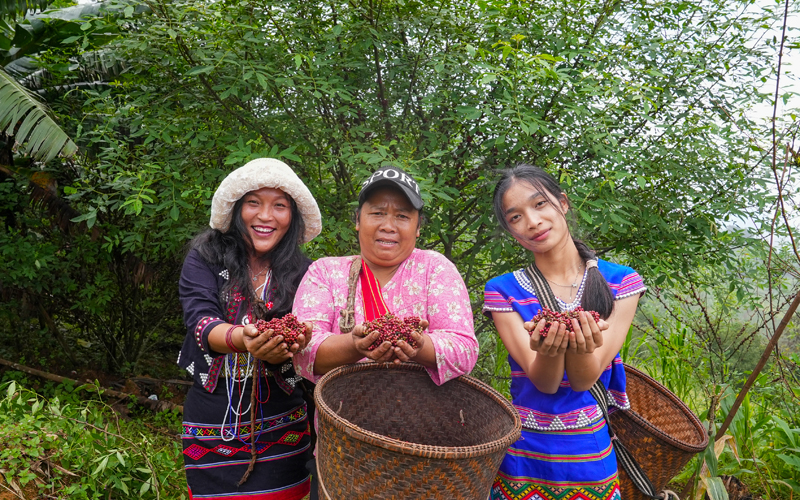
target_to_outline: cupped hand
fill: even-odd
[[[425,344],[426,336],[422,333],[413,332],[411,335],[417,346],[416,348],[411,346],[408,342],[401,340],[397,342],[397,346],[393,348],[395,357],[394,362],[397,364],[404,362],[413,361]],[[420,320],[420,326],[422,330],[426,330],[430,323],[426,320]]]
[[[531,333],[530,340],[530,348],[539,354],[550,357],[554,357],[563,354],[567,349],[569,338],[566,332],[566,326],[561,323],[552,323],[549,329],[545,331],[546,320],[542,319],[537,323],[527,322],[522,326]]]
[[[376,331],[367,332],[363,323],[354,327],[351,335],[354,347],[362,356],[373,360],[377,362],[390,362],[394,357],[394,352],[392,349],[392,344],[388,341],[384,341],[377,347],[373,351],[368,348],[379,339],[380,333]]]
[[[298,345],[298,349],[293,352],[296,352],[305,348],[311,340],[312,336],[312,331],[313,327],[312,323],[308,322],[304,322],[304,333],[297,336],[296,341],[294,345]]]
[[[243,341],[247,351],[256,358],[271,364],[281,364],[292,358],[300,347],[298,343],[288,346],[282,335],[273,335],[274,331],[270,329],[260,333],[255,326],[251,324],[244,326],[243,335]],[[305,338],[303,342],[305,345]]]
[[[596,322],[590,313],[580,310],[578,319],[572,318],[572,323],[573,331],[569,333],[569,347],[570,351],[576,354],[588,354],[594,352],[595,349],[603,345],[603,340],[602,331],[608,328],[609,324],[604,321]]]

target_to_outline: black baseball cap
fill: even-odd
[[[378,187],[387,186],[398,187],[408,198],[414,208],[419,211],[423,206],[423,201],[421,197],[418,183],[409,175],[400,168],[393,166],[385,166],[375,171],[362,183],[362,187],[358,197],[359,207],[367,200],[368,193]]]

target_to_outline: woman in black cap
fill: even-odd
[[[438,252],[415,248],[421,224],[423,202],[417,182],[400,168],[391,166],[381,168],[364,181],[354,217],[361,254],[353,256],[324,258],[312,263],[298,288],[293,309],[299,320],[313,323],[313,336],[307,346],[298,352],[294,359],[296,369],[301,376],[315,382],[326,372],[343,365],[363,361],[413,361],[424,366],[434,383],[438,385],[471,371],[477,359],[478,349],[468,291],[454,264]],[[366,332],[363,323],[378,318],[388,312],[399,317],[417,316],[428,329],[415,337],[416,347],[402,341],[395,347],[386,340],[373,350],[368,349],[378,338],[379,332]],[[351,272],[358,274],[353,296],[348,297],[348,278]]]

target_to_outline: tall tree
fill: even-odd
[[[447,1],[358,1],[340,5],[286,0],[263,5],[246,0],[147,2],[148,15],[117,20],[125,34],[109,47],[128,66],[111,87],[74,92],[53,104],[86,153],[73,168],[59,173],[65,194],[83,214],[77,218],[104,231],[103,250],[165,265],[161,278],[174,276],[165,270],[178,265],[181,245],[206,222],[210,194],[228,170],[257,155],[285,158],[312,187],[325,215],[325,231],[308,249],[313,255],[340,254],[355,250],[350,214],[362,177],[383,162],[398,162],[419,178],[428,207],[421,245],[442,251],[458,265],[474,295],[476,309],[485,279],[521,264],[521,254],[499,230],[490,212],[493,170],[526,160],[558,175],[573,202],[576,231],[602,253],[626,259],[659,284],[667,284],[703,262],[722,263],[737,259],[731,248],[744,242],[740,233],[724,229],[729,221],[769,202],[763,186],[766,165],[748,137],[759,132],[740,111],[765,99],[750,83],[771,68],[768,47],[753,37],[776,16],[746,1],[585,2]],[[89,331],[105,329],[107,337],[118,338],[122,322],[113,326],[98,312]],[[126,329],[152,333],[144,314],[138,327]],[[118,7],[131,13],[138,3],[123,3]]]

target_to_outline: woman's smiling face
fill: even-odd
[[[556,198],[542,187],[535,186],[526,181],[516,180],[509,188],[503,196],[503,216],[513,237],[525,248],[535,253],[545,253],[554,248],[570,235],[565,216],[569,207],[565,193]]]
[[[244,196],[241,211],[241,216],[252,243],[252,257],[259,258],[275,248],[287,232],[290,226],[292,217],[291,202],[289,196],[279,189],[266,187],[258,190],[249,192]]]
[[[419,236],[419,213],[411,204],[407,197],[398,189],[382,187],[374,190],[360,208],[356,225],[362,257],[371,268],[391,268],[398,265],[410,256],[416,244],[416,240]]]

